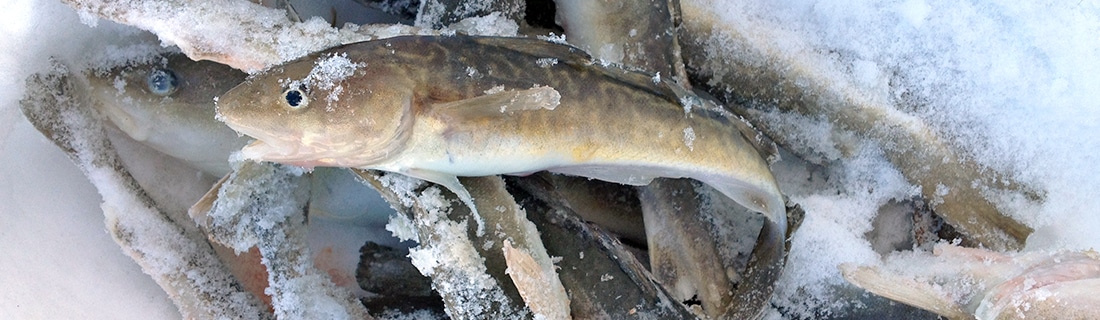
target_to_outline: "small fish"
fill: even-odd
[[[655,177],[691,178],[704,182],[753,211],[762,213],[779,226],[786,227],[785,207],[777,185],[765,161],[721,109],[711,108],[681,87],[646,74],[596,65],[588,55],[573,47],[532,39],[454,36],[411,36],[356,43],[327,50],[254,76],[219,98],[218,117],[232,128],[259,140],[242,149],[246,158],[308,166],[339,166],[395,172],[440,184],[457,194],[471,209],[473,201],[456,176],[522,175],[544,170],[632,185],[646,185]]]
[[[93,105],[121,130],[134,139],[172,157],[183,160],[195,168],[217,177],[223,176],[229,172],[228,158],[230,153],[240,149],[247,141],[232,130],[214,119],[214,97],[224,93],[244,80],[246,74],[224,65],[206,61],[196,62],[181,54],[168,54],[155,63],[135,64],[115,68],[102,72],[89,71],[85,76]]]

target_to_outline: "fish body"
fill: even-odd
[[[594,64],[588,54],[569,46],[532,39],[452,36],[448,37],[412,36],[357,43],[334,48],[251,77],[219,99],[218,116],[232,128],[259,140],[242,150],[247,158],[312,166],[342,166],[396,172],[445,185],[470,204],[469,195],[455,177],[527,173],[546,170],[633,185],[644,185],[656,177],[686,177],[700,180],[754,211],[761,212],[781,226],[786,226],[783,200],[766,162],[720,109],[703,107],[698,98],[673,84],[648,75]]]

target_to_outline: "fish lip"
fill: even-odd
[[[298,148],[295,142],[287,139],[283,139],[278,136],[260,128],[244,125],[235,121],[230,118],[222,118],[224,123],[239,134],[245,135],[255,139],[243,148],[242,151],[246,158],[260,160],[273,156],[284,156],[296,153]]]

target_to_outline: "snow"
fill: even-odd
[[[983,192],[1002,211],[1036,229],[1028,240],[1027,250],[1079,250],[1100,247],[1095,231],[1100,227],[1100,216],[1095,215],[1100,177],[1095,167],[1100,112],[1094,93],[1100,92],[1100,64],[1094,58],[1100,50],[1099,5],[1095,2],[1048,3],[1044,2],[968,1],[829,2],[796,0],[792,1],[702,2],[729,22],[760,33],[767,56],[756,57],[762,66],[777,58],[816,62],[828,85],[854,91],[872,101],[884,101],[912,120],[922,122],[973,160],[1027,188],[1041,190],[1042,202],[1037,204],[1019,196],[987,190]],[[779,305],[805,317],[830,306],[827,299],[798,306],[799,294],[826,298],[831,287],[844,284],[833,266],[844,261],[875,265],[878,259],[859,233],[868,230],[876,208],[891,199],[905,199],[909,186],[875,150],[879,148],[856,136],[836,135],[829,120],[791,114],[768,114],[764,125],[792,128],[791,144],[820,156],[812,162],[837,164],[823,175],[831,182],[817,190],[804,187],[807,176],[776,169],[784,191],[807,211],[807,217],[795,240],[778,298]],[[726,50],[736,51],[747,43],[727,43]],[[935,189],[940,196],[953,191],[946,184]]]
[[[1054,3],[1043,2],[906,0],[886,1],[754,1],[712,3],[724,20],[773,34],[771,54],[788,57],[822,56],[830,83],[865,94],[868,99],[891,102],[899,113],[926,124],[965,155],[1029,188],[1042,191],[1040,203],[990,190],[986,195],[1001,209],[1036,230],[1028,240],[1026,251],[1100,248],[1100,215],[1094,214],[1100,206],[1100,155],[1100,103],[1096,98],[1100,86],[1100,3],[1093,1]],[[48,70],[47,57],[54,56],[74,69],[140,56],[154,49],[137,30],[76,12],[52,0],[14,0],[0,14],[0,29],[8,37],[0,47],[0,240],[0,318],[179,318],[178,312],[166,295],[106,234],[99,197],[83,175],[57,149],[28,125],[16,108],[27,75]],[[775,168],[783,191],[807,211],[806,220],[794,237],[790,260],[773,301],[784,310],[768,312],[771,317],[813,314],[813,310],[849,307],[832,299],[844,282],[835,266],[841,263],[877,265],[881,258],[865,238],[881,206],[915,196],[916,190],[885,158],[881,147],[854,135],[838,133],[826,118],[776,112],[761,115],[768,126],[784,128],[796,153],[816,155],[808,161],[828,166],[815,169],[793,161],[780,161]],[[311,45],[324,46],[343,40],[324,20],[314,19],[269,41],[282,44],[267,60],[281,61],[302,55],[316,47],[287,45],[310,35],[322,35]],[[184,14],[170,23],[146,25],[167,34],[181,25],[208,27],[211,34],[233,30],[200,18],[209,11]],[[427,273],[439,266],[423,247],[410,253]],[[260,26],[284,28],[282,12],[270,11],[268,16],[254,18]],[[404,238],[418,238],[410,220],[386,226]],[[463,21],[471,28],[482,29],[500,16]],[[488,32],[515,34],[514,29],[504,28]],[[684,132],[685,143],[691,148],[689,127]],[[240,66],[255,67],[254,62],[242,61]],[[393,27],[393,35],[408,30]],[[936,193],[951,192],[946,185]]]
[[[97,59],[104,46],[113,45],[122,50],[127,44],[118,39],[135,34],[133,30],[104,21],[94,30],[82,25],[73,10],[56,1],[17,0],[7,3],[8,9],[0,13],[0,32],[8,36],[0,45],[0,156],[0,249],[0,282],[5,285],[0,291],[0,318],[24,319],[35,318],[106,318],[117,319],[180,318],[179,313],[164,291],[127,256],[121,251],[106,231],[99,196],[88,180],[63,153],[31,127],[19,112],[16,103],[23,93],[23,83],[31,73],[47,70],[49,55],[71,62]]]
[[[365,67],[365,63],[355,63],[348,59],[346,53],[335,54],[335,53],[318,58],[313,68],[304,79],[294,79],[289,81],[288,88],[296,88],[300,86],[316,87],[318,89],[330,92],[326,97],[327,106],[325,110],[334,110],[333,102],[339,101],[340,94],[344,92],[343,82],[347,78],[354,75],[359,68]]]

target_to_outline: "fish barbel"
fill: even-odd
[[[765,160],[731,122],[739,120],[672,83],[649,75],[595,63],[583,50],[535,39],[455,36],[410,36],[356,43],[330,49],[253,76],[218,99],[218,117],[239,132],[258,139],[241,151],[246,158],[307,166],[339,166],[395,172],[444,185],[473,209],[471,197],[455,177],[529,173],[545,170],[632,185],[645,185],[656,177],[693,178],[711,186],[753,211],[761,212],[781,227],[787,226],[782,196]]]

